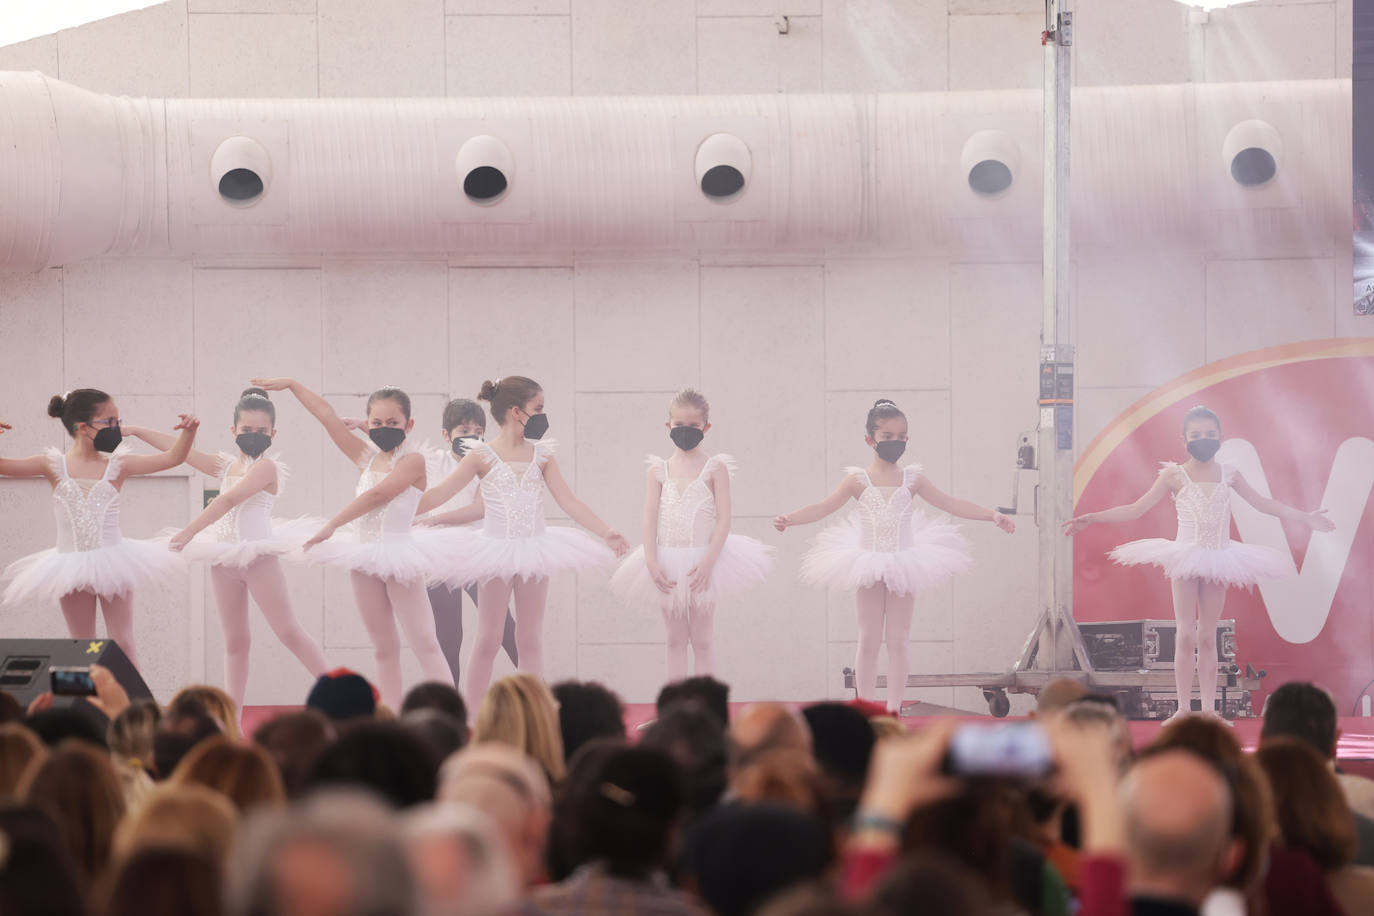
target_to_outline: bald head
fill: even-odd
[[[1128,774],[1122,786],[1132,878],[1132,892],[1186,900],[1198,906],[1209,891],[1223,880],[1228,867],[1228,854],[1232,846],[1231,829],[1232,796],[1229,786],[1216,768],[1192,752],[1180,749],[1157,753],[1138,762]]]
[[[736,715],[730,726],[730,736],[735,756],[734,763],[737,768],[746,765],[752,760],[771,751],[784,750],[800,751],[809,754],[813,751],[810,731],[804,720],[780,703],[762,703],[748,706]]]

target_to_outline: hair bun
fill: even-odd
[[[884,398],[876,400],[873,407],[875,409],[887,406],[895,408],[897,406],[895,402],[889,399]]]
[[[62,396],[58,395],[52,397],[48,404],[47,413],[49,417],[60,419],[63,415],[66,402]]]
[[[482,384],[477,395],[478,400],[488,401],[492,401],[496,394],[498,384],[490,380],[485,380]]]
[[[270,400],[270,396],[267,390],[257,386],[253,386],[243,390],[240,397],[242,398],[251,396],[255,396]]]

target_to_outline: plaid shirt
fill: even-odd
[[[579,916],[586,914],[607,914],[611,916],[707,916],[706,911],[691,902],[686,896],[670,887],[662,874],[645,879],[635,880],[608,875],[603,867],[593,864],[581,868],[563,882],[537,889],[533,898],[534,907],[545,916]]]

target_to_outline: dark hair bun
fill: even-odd
[[[895,402],[889,399],[884,398],[876,401],[873,406],[875,409],[887,406],[895,408],[897,406]]]
[[[254,386],[254,387],[245,388],[241,394],[241,398],[252,396],[255,396],[270,400],[270,395],[264,388]]]
[[[490,380],[485,380],[482,384],[477,395],[477,399],[490,402],[495,397],[497,389],[497,384]]]
[[[55,418],[62,418],[65,406],[65,399],[61,396],[53,396],[48,404],[47,411],[48,416]]]

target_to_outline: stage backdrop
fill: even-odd
[[[1238,497],[1233,502],[1233,538],[1271,546],[1292,557],[1295,577],[1249,591],[1231,590],[1222,615],[1237,621],[1237,661],[1268,670],[1267,688],[1295,679],[1312,680],[1332,690],[1343,713],[1349,715],[1374,676],[1374,382],[1374,338],[1306,342],[1252,351],[1206,365],[1158,388],[1119,415],[1081,454],[1075,473],[1076,511],[1092,511],[1132,501],[1152,485],[1160,460],[1186,461],[1180,423],[1188,407],[1205,403],[1221,416],[1224,442],[1219,459],[1234,464],[1255,489],[1296,507],[1327,507],[1337,530],[1324,534],[1259,513]],[[1075,614],[1082,621],[1172,617],[1169,583],[1154,567],[1117,567],[1105,552],[1126,540],[1174,535],[1174,505],[1167,499],[1134,523],[1090,527],[1075,539]]]

